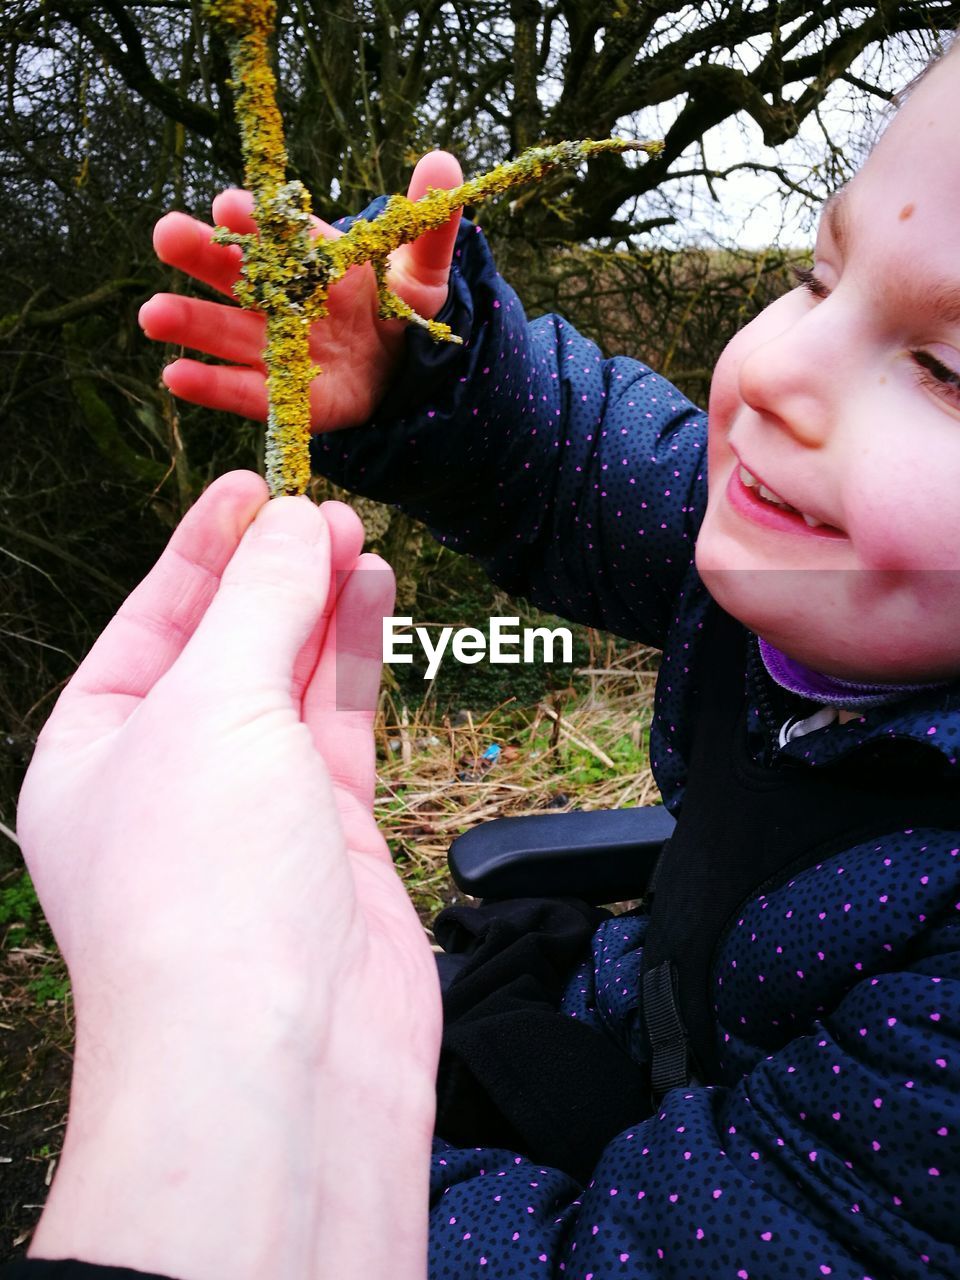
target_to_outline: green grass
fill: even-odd
[[[70,980],[62,960],[58,956],[55,961],[37,977],[28,982],[27,989],[33,997],[35,1005],[39,1007],[47,1006],[53,1003],[63,1003],[70,995]]]
[[[44,964],[38,975],[33,964],[29,971],[35,976],[25,976],[23,990],[32,997],[34,1005],[38,1007],[66,1000],[71,992],[68,974],[40,905],[30,875],[25,869],[0,888],[0,927],[5,926],[2,935],[4,950],[11,953],[26,949],[32,952],[31,960]]]
[[[33,941],[45,941],[48,931],[30,876],[26,870],[22,870],[10,883],[0,888],[0,926],[10,925],[5,934],[6,947],[19,947]]]

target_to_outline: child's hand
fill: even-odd
[[[266,418],[267,402],[263,361],[264,321],[260,315],[231,306],[170,294],[156,294],[141,308],[140,323],[149,337],[204,352],[229,363],[211,366],[186,357],[165,368],[164,380],[173,393],[196,403],[262,420]],[[388,388],[402,354],[404,323],[377,319],[378,302],[371,268],[356,268],[330,290],[329,316],[314,326],[311,338],[311,356],[324,373],[311,386],[311,415],[314,432],[357,426],[368,419]],[[432,319],[446,302],[450,266],[460,214],[447,225],[397,249],[391,257],[390,287],[420,314]],[[213,245],[210,227],[181,213],[169,213],[156,224],[153,243],[160,259],[231,297],[242,254],[238,247]],[[408,195],[416,200],[429,188],[451,188],[463,181],[457,160],[446,152],[430,152],[421,159],[412,176]],[[251,195],[239,190],[226,190],[213,203],[214,220],[236,232],[253,232]],[[317,234],[334,239],[339,233],[317,218]]]
[[[393,574],[377,556],[361,556],[362,526],[345,505],[282,497],[267,503],[263,480],[242,471],[218,480],[187,515],[158,564],[122,607],[63,693],[42,733],[21,796],[17,826],[36,889],[71,971],[79,1035],[64,1157],[32,1253],[120,1263],[172,1275],[403,1275],[374,1256],[388,1244],[423,1273],[428,1149],[440,1031],[439,990],[431,951],[371,815],[375,771],[372,723],[378,693],[382,615],[393,607]],[[374,1227],[364,1221],[373,1209],[387,1217]]]

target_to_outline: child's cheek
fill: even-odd
[[[952,504],[946,503],[934,479],[911,475],[903,465],[892,471],[883,449],[878,448],[862,454],[857,467],[849,469],[844,503],[847,531],[856,549],[858,562],[864,569],[895,572],[960,570],[960,521],[953,517]]]
[[[708,413],[708,477],[715,475],[719,477],[722,462],[729,452],[727,442],[731,425],[740,406],[740,400],[738,387],[742,340],[746,334],[742,331],[727,344],[717,362],[711,382]]]

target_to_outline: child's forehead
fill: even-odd
[[[960,205],[960,149],[956,144],[956,121],[960,116],[960,53],[954,53],[935,66],[914,90],[888,126],[857,174],[825,202],[821,215],[821,232],[827,231],[842,253],[850,249],[851,242],[874,233],[896,237],[907,230],[917,233],[920,224],[935,243],[951,242],[951,252],[960,252],[960,222],[954,213]]]
[[[956,121],[960,112],[960,55],[955,52],[944,58],[929,71],[909,94],[886,128],[861,170],[864,175],[874,168],[893,169],[933,187],[943,177],[956,179],[960,172],[960,159],[956,143]]]

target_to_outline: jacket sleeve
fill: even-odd
[[[852,983],[833,1009],[811,1019],[809,1030],[769,1056],[758,1056],[737,1084],[672,1090],[655,1113],[608,1144],[587,1187],[503,1150],[456,1150],[439,1143],[434,1156],[431,1220],[431,1280],[549,1277],[559,1280],[688,1280],[692,1276],[763,1280],[917,1280],[960,1276],[960,976],[960,904],[957,833],[920,832],[929,861],[923,914],[904,908],[903,931],[893,917],[867,934],[822,929],[822,950],[849,948]],[[896,904],[871,898],[853,907],[874,914]],[[756,985],[758,977],[740,962],[741,979]],[[914,890],[906,883],[898,896],[905,905]]]
[[[392,504],[424,521],[441,543],[477,558],[497,584],[563,616],[653,643],[662,641],[673,598],[690,559],[706,496],[706,416],[644,364],[628,358],[603,359],[597,347],[556,314],[528,322],[516,294],[498,275],[481,231],[465,221],[457,241],[448,303],[441,315],[464,340],[464,347],[434,343],[422,330],[408,328],[406,365],[372,422],[361,427],[317,436],[312,443],[313,468],[351,490]]]

